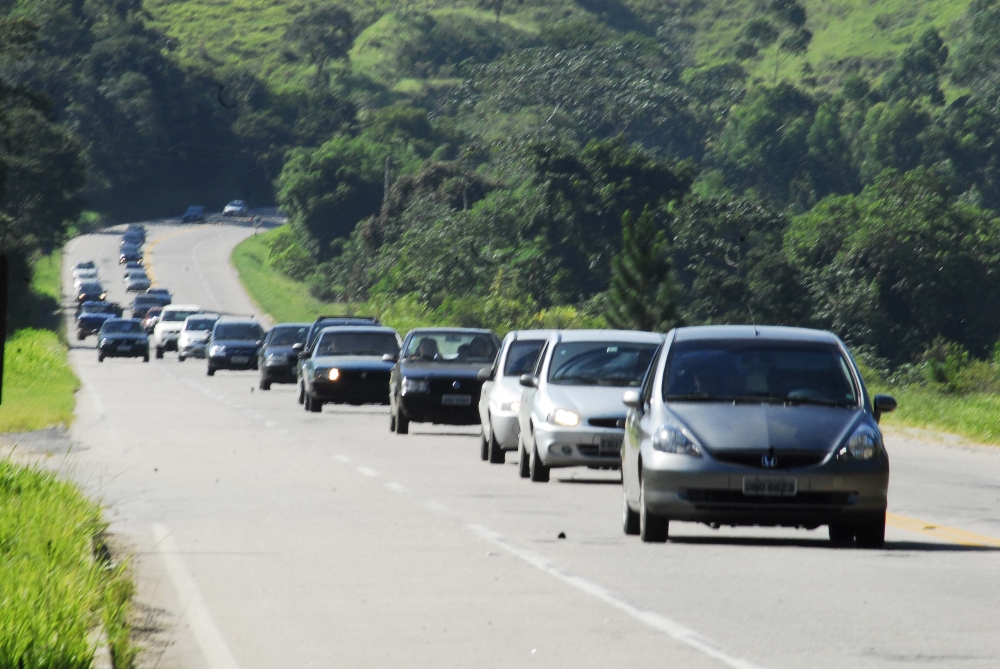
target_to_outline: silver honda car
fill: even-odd
[[[502,342],[500,351],[492,367],[482,371],[479,376],[483,383],[479,404],[479,411],[482,427],[481,458],[495,464],[504,464],[505,452],[517,449],[519,432],[518,417],[522,388],[519,381],[521,375],[532,371],[541,348],[553,331],[549,330],[524,330],[509,332]]]
[[[722,525],[792,526],[812,529],[827,524],[832,542],[879,548],[884,542],[889,462],[878,423],[881,414],[896,409],[894,398],[880,395],[870,399],[858,369],[844,343],[832,333],[806,329],[745,326],[706,326],[675,329],[667,336],[640,389],[625,392],[624,403],[630,407],[622,452],[624,533],[641,535],[643,541],[662,542],[668,539],[670,521],[702,522],[716,528]]]
[[[654,356],[663,339],[663,335],[645,332],[606,330],[568,330],[555,333],[548,338],[531,373],[522,375],[519,381],[523,387],[519,415],[519,475],[537,482],[549,481],[550,468],[579,466],[619,469],[626,411],[621,392],[630,387],[639,387]]]

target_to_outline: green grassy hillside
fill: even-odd
[[[690,35],[692,57],[698,66],[730,60],[740,31],[750,19],[761,15],[763,3],[756,0],[630,0],[606,2],[559,0],[527,0],[519,5],[509,0],[500,20],[473,0],[414,0],[402,3],[338,1],[353,13],[359,33],[350,55],[351,76],[403,94],[414,94],[453,82],[455,66],[464,61],[484,62],[518,47],[544,44],[555,28],[583,23],[593,26],[593,34],[608,38],[629,31],[652,36],[665,30],[678,35]],[[245,69],[259,76],[279,92],[312,86],[313,67],[282,39],[286,26],[308,6],[308,0],[145,0],[154,24],[176,42],[175,56],[181,61],[221,76]],[[880,73],[918,33],[933,25],[947,37],[971,0],[802,0],[808,14],[806,26],[815,35],[807,54],[787,59],[780,68],[779,78],[802,80],[804,64],[810,64],[817,86],[836,84],[846,73]],[[769,80],[774,76],[774,48],[762,52],[749,66],[755,76]]]

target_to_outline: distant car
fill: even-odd
[[[827,524],[831,542],[869,548],[882,547],[884,539],[890,464],[878,423],[881,414],[896,409],[896,400],[883,394],[870,397],[846,345],[831,332],[783,327],[707,326],[679,328],[670,332],[641,386],[623,393],[622,402],[629,407],[623,447],[623,530],[648,542],[667,542],[672,521],[727,525],[749,525],[815,528]]]
[[[205,220],[204,212],[206,207],[202,206],[193,205],[188,207],[184,214],[182,215],[181,220],[183,223],[202,222]]]
[[[126,277],[126,292],[143,292],[149,288],[151,284],[150,280],[144,273],[140,274],[137,273]]]
[[[134,245],[127,245],[122,247],[119,254],[119,264],[124,264],[130,261],[142,261],[143,257],[143,252],[140,246]]]
[[[371,404],[389,404],[389,377],[400,351],[400,336],[394,329],[384,327],[343,326],[324,328],[319,335],[311,357],[306,360],[303,369],[304,404],[306,411],[320,412],[324,403]]]
[[[125,270],[124,275],[124,282],[128,283],[129,279],[139,277],[149,279],[144,268],[137,268],[135,269],[131,269]]]
[[[241,200],[233,200],[224,207],[223,214],[224,216],[231,217],[236,216],[241,217],[245,217],[249,215],[249,209],[245,202]]]
[[[82,261],[74,265],[73,271],[74,277],[78,270],[84,270],[97,269],[96,264],[92,261]]]
[[[142,246],[145,240],[145,236],[135,232],[126,232],[120,240],[120,248],[121,248],[127,245]]]
[[[139,260],[134,260],[128,261],[123,264],[123,269],[127,271],[133,269],[143,269],[143,260],[141,259]]]
[[[98,272],[95,268],[91,270],[80,270],[74,281],[74,287],[77,291],[82,284],[99,282],[99,277]]]
[[[88,336],[98,333],[106,320],[121,317],[122,310],[117,304],[101,301],[88,301],[82,303],[80,311],[76,317],[75,323],[77,340],[82,341]]]
[[[623,390],[639,387],[654,356],[663,340],[663,335],[646,332],[611,330],[566,330],[550,336],[531,373],[521,375],[520,384],[523,388],[519,411],[519,475],[537,482],[549,481],[550,468],[581,466],[616,469],[620,467],[626,408],[622,401]]]
[[[178,337],[178,362],[184,362],[188,357],[199,358],[206,358],[206,344],[213,328],[220,315],[216,313],[200,313],[189,316],[185,321]]]
[[[147,334],[152,334],[156,324],[159,320],[163,307],[155,306],[148,309],[145,316],[142,320],[142,327]]]
[[[310,326],[304,343],[297,350],[296,375],[298,379],[298,388],[297,399],[300,404],[304,403],[303,386],[301,380],[301,371],[306,359],[312,356],[312,350],[319,332],[327,327],[342,326],[381,326],[380,322],[375,317],[355,316],[319,316]]]
[[[79,286],[76,290],[76,301],[79,303],[90,301],[102,301],[107,297],[106,292],[101,284],[97,282],[87,282]]]
[[[479,403],[479,411],[482,428],[481,447],[481,458],[495,464],[504,464],[505,452],[517,450],[519,433],[518,416],[522,391],[519,380],[521,375],[531,372],[543,346],[553,332],[549,330],[523,330],[508,333],[501,344],[501,348],[493,367],[480,374],[483,382]]]
[[[309,323],[281,323],[272,327],[265,338],[259,354],[258,365],[260,372],[259,386],[261,390],[270,390],[271,383],[297,383],[296,371],[298,350],[294,347],[301,348],[305,341],[310,325]]]
[[[187,317],[201,311],[200,306],[191,304],[185,305],[172,304],[162,308],[158,322],[154,326],[152,338],[152,344],[155,349],[156,359],[162,359],[165,351],[177,350],[177,346],[179,334]]]
[[[145,295],[158,299],[161,306],[166,306],[172,303],[172,296],[168,289],[162,288],[151,288],[146,289]]]
[[[131,318],[136,319],[145,319],[151,308],[162,306],[160,302],[156,297],[145,294],[139,294],[134,298],[130,308],[131,312]]]
[[[255,319],[243,317],[223,317],[216,322],[207,344],[207,376],[213,376],[218,369],[243,370],[256,369],[258,365],[258,356],[265,334],[262,327]]]
[[[400,434],[408,434],[410,421],[442,424],[471,425],[479,423],[478,406],[482,383],[478,376],[481,371],[492,366],[499,348],[499,341],[494,333],[488,330],[461,328],[426,328],[410,331],[403,344],[401,355],[392,370],[390,380],[390,430]]]
[[[98,339],[98,361],[103,362],[106,357],[142,357],[144,362],[149,362],[149,344],[147,335],[142,329],[140,321],[133,319],[110,319],[105,321],[100,331]]]
[[[146,239],[146,230],[144,226],[140,224],[130,224],[127,228],[124,234],[134,236],[140,239],[140,243],[144,243]]]

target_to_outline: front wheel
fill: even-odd
[[[487,461],[489,456],[489,444],[484,434],[481,436],[480,453],[480,457],[482,461]]]
[[[648,509],[646,501],[645,485],[644,481],[640,483],[640,507],[639,532],[641,540],[648,543],[664,543],[668,540],[669,534],[669,519],[652,514]]]
[[[81,341],[85,340],[86,336],[84,332],[82,330],[78,330],[77,335],[77,341]]]
[[[155,351],[155,355],[156,359],[162,359],[164,356],[164,349],[161,347],[156,347]]]
[[[184,362],[186,359],[186,357],[182,355],[179,354],[178,357],[178,362]]]
[[[103,362],[105,357],[104,355],[99,353],[98,358],[98,362],[101,363]]]
[[[832,522],[828,527],[830,541],[836,546],[846,546],[852,544],[854,540],[854,529],[847,524],[842,522]]]
[[[638,535],[640,532],[640,514],[631,509],[628,502],[627,495],[623,485],[623,530],[626,535]]]
[[[397,410],[396,423],[396,433],[403,435],[408,434],[410,420],[404,414],[401,409]]]
[[[493,430],[491,430],[491,436],[489,441],[488,456],[488,461],[492,464],[504,464],[505,460],[505,452],[497,441]]]
[[[260,390],[265,391],[269,391],[271,387],[271,382],[263,379],[260,379],[259,386]]]
[[[532,449],[530,460],[530,477],[533,482],[548,482],[550,478],[550,468],[543,464],[538,453],[537,446]]]
[[[297,384],[297,404],[304,404],[305,398],[304,385],[300,380]]]
[[[518,472],[520,478],[528,478],[530,475],[530,467],[526,449],[520,439],[519,440],[518,448],[519,458]]]
[[[310,395],[307,395],[306,400],[308,411],[315,413],[321,412],[323,403],[321,401],[314,398]]]
[[[396,432],[396,415],[390,408],[390,423],[389,428],[391,432]]]
[[[150,359],[148,351],[143,355],[143,361],[144,363],[148,363]]]
[[[883,548],[885,541],[885,511],[870,515],[855,525],[855,539],[857,546],[861,548],[874,549]]]
[[[207,375],[210,376],[214,376],[216,371],[212,366],[208,366],[207,369]]]

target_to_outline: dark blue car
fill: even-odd
[[[182,215],[181,220],[183,223],[200,222],[204,222],[204,213],[205,207],[203,206],[194,205],[188,207],[184,214]]]
[[[106,320],[120,317],[122,313],[121,307],[113,303],[101,301],[86,301],[81,304],[76,320],[77,339],[82,341],[88,336],[98,333]]]

